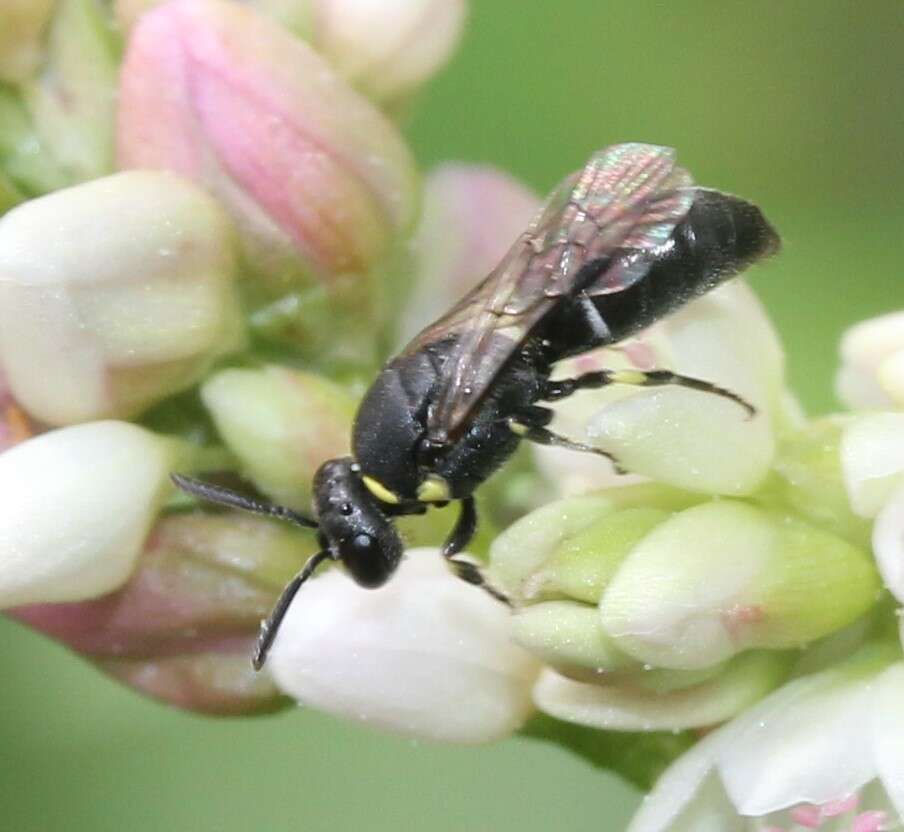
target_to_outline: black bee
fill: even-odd
[[[731,398],[752,413],[752,408],[735,394],[702,380],[680,376],[667,371],[597,371],[566,380],[550,380],[553,365],[564,358],[625,339],[779,248],[779,237],[756,206],[733,196],[694,186],[688,173],[676,165],[673,149],[630,142],[596,152],[583,169],[565,178],[496,268],[443,317],[423,330],[399,355],[387,363],[362,400],[353,427],[353,456],[325,462],[315,475],[313,506],[316,521],[289,509],[255,501],[237,493],[175,474],[176,485],[201,499],[276,517],[317,530],[320,549],[285,589],[262,629],[252,661],[260,669],[295,593],[324,560],[339,560],[359,585],[377,588],[394,573],[404,550],[392,518],[459,501],[462,509],[442,552],[456,574],[505,602],[504,595],[485,582],[480,567],[459,555],[473,537],[477,522],[473,492],[526,440],[609,456],[603,451],[554,434],[547,427],[554,413],[542,403],[563,399],[577,391],[617,383],[645,386],[675,384]]]

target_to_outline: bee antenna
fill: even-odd
[[[287,521],[302,527],[318,529],[317,522],[289,508],[256,500],[233,490],[174,473],[171,477],[172,482],[181,490],[201,500]]]
[[[322,550],[310,557],[302,569],[284,588],[269,616],[262,622],[260,631],[252,658],[253,667],[257,672],[262,668],[282,622],[297,592],[323,561],[331,558],[330,550]]]

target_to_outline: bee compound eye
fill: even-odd
[[[339,511],[342,515],[347,516],[351,515],[353,512],[353,507],[351,503],[345,502],[340,505]]]

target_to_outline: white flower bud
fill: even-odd
[[[84,600],[108,593],[125,583],[140,553],[144,539],[165,493],[175,454],[172,444],[141,428],[124,422],[104,421],[55,430],[27,440],[0,454],[0,493],[4,498],[0,511],[0,608],[32,603]]]
[[[856,418],[844,427],[840,445],[840,454],[845,486],[853,510],[862,517],[875,517],[891,493],[899,483],[904,482],[904,413],[876,413]]]
[[[839,398],[852,409],[863,408],[884,408],[894,405],[904,406],[904,311],[898,311],[860,322],[846,331],[843,336],[840,347],[842,364],[836,379],[836,388]]]
[[[517,729],[531,712],[530,690],[538,670],[537,662],[510,641],[507,608],[451,575],[435,548],[410,550],[392,581],[377,591],[362,589],[337,568],[315,579],[303,588],[288,612],[267,664],[279,688],[303,704],[407,736],[462,743],[479,743],[504,737]]]
[[[139,171],[115,175],[56,192],[17,207],[0,219],[0,360],[16,400],[43,422],[58,425],[112,416],[128,416],[195,382],[217,356],[237,345],[240,322],[232,285],[234,262],[231,224],[220,207],[197,187],[166,172]]]

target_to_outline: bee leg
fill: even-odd
[[[636,370],[603,370],[595,372],[589,372],[575,378],[548,381],[539,398],[546,401],[556,401],[566,398],[581,389],[597,389],[612,384],[624,384],[643,387],[674,385],[721,396],[735,402],[747,411],[748,417],[754,416],[757,410],[742,397],[722,387],[707,381],[674,373],[667,370],[640,371]]]
[[[509,417],[508,422],[510,430],[520,437],[539,444],[560,447],[572,450],[591,453],[605,457],[613,464],[617,473],[626,473],[617,460],[613,455],[599,448],[579,442],[552,432],[545,427],[551,420],[554,414],[551,410],[543,407],[533,406],[522,410],[515,416]]]
[[[282,622],[295,596],[300,588],[313,574],[317,568],[322,562],[332,557],[328,549],[317,553],[310,557],[302,569],[284,588],[269,616],[262,622],[259,634],[252,657],[253,668],[258,671],[262,668]]]
[[[508,597],[487,583],[480,566],[471,560],[459,555],[472,539],[477,528],[477,515],[474,497],[467,497],[462,500],[461,512],[453,528],[442,549],[442,554],[455,575],[466,582],[480,587],[494,598],[510,606]]]

